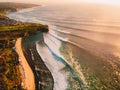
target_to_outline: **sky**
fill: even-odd
[[[110,4],[113,5],[120,5],[120,0],[10,0],[9,2],[17,2],[30,3],[34,3],[39,4],[44,3],[42,4],[47,3],[53,3],[51,4],[56,3],[79,3],[83,2],[96,3]],[[0,0],[0,2],[7,2],[9,1],[7,0]]]

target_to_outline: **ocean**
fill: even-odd
[[[49,26],[49,32],[47,33],[43,33],[43,37],[37,37],[40,38],[43,38],[43,42],[39,39],[36,42],[36,49],[38,53],[41,57],[45,64],[47,66],[53,77],[54,83],[53,89],[56,90],[120,90],[120,35],[120,7],[106,5],[92,4],[88,3],[90,4],[77,4],[55,5],[45,5],[28,9],[22,10],[18,12],[8,14],[7,16],[13,19],[19,20],[25,22],[30,22],[46,24]]]

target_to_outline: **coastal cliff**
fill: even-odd
[[[22,76],[22,74],[19,67],[20,65],[19,56],[16,52],[16,48],[14,47],[16,42],[17,38],[24,37],[28,37],[33,35],[39,32],[48,32],[48,27],[49,26],[40,24],[32,23],[22,23],[24,22],[14,20],[7,17],[3,14],[16,11],[20,9],[30,8],[35,6],[37,5],[27,4],[11,3],[0,3],[0,90],[23,90],[27,88],[22,87],[23,78],[21,78]]]

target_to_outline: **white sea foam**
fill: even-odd
[[[59,40],[67,42],[68,40],[68,38],[63,38],[59,36],[58,36],[56,32],[52,30],[50,30],[49,33],[51,35],[57,39],[59,39]]]
[[[51,73],[53,77],[54,81],[54,90],[66,90],[68,85],[67,78],[65,74],[66,73],[62,73],[61,70],[62,69],[65,67],[64,64],[63,64],[60,62],[56,60],[55,59],[47,47],[41,47],[39,43],[37,41],[36,46],[36,48],[39,54],[43,60],[46,66],[47,66]],[[49,42],[48,41],[49,45],[53,45],[53,44]]]
[[[60,53],[59,48],[60,50],[61,45],[61,41],[59,40],[66,41],[73,44],[77,46],[80,46],[78,45],[77,45],[61,37],[57,36],[57,34],[53,31],[51,30],[49,33],[51,34],[44,34],[44,41],[46,44],[52,51],[53,52],[62,58],[64,58]],[[76,66],[75,69],[78,73],[79,79],[80,77],[83,83],[85,88],[84,89],[86,90],[87,85],[87,81],[86,83],[85,78],[82,72],[80,64],[76,61],[75,62],[74,58],[71,57],[73,56],[72,53],[70,53],[70,60],[73,62],[71,63],[68,61],[66,61],[69,65],[73,67],[74,66]],[[56,39],[58,38],[61,40]],[[52,37],[51,35],[52,33]]]

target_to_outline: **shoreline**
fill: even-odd
[[[36,49],[36,42],[41,39],[42,39],[42,33],[37,33],[39,34],[35,34],[34,36],[28,38],[24,38],[22,41],[23,50],[24,56],[25,56],[27,61],[29,65],[33,71],[35,77],[35,81],[36,85],[35,83],[36,87],[36,90],[44,90],[42,89],[49,90],[53,90],[53,86],[54,82],[53,77],[50,71],[43,61],[43,58],[42,60],[41,55],[39,55]],[[32,62],[34,63],[31,63]]]
[[[21,46],[22,40],[22,38],[18,38],[15,44],[16,50],[18,54],[20,63],[22,68],[23,68],[24,71],[20,73],[22,74],[22,73],[25,75],[22,75],[23,87],[28,90],[35,90],[35,84],[34,75],[31,68],[30,67],[23,53],[22,48],[22,44]],[[25,72],[25,73],[24,74],[24,72]],[[23,77],[23,76],[24,76],[25,77]],[[24,81],[23,79],[24,78]]]
[[[27,4],[22,6],[22,4],[15,6],[15,5],[19,3],[10,3],[9,5],[13,5],[8,8],[8,4],[7,6],[8,3],[3,3],[6,5],[4,6],[3,7],[1,3],[2,10],[1,8],[0,13],[0,26],[2,26],[1,30],[0,31],[2,32],[0,36],[1,37],[0,41],[1,49],[0,54],[3,53],[6,51],[6,57],[5,55],[3,56],[0,55],[0,59],[3,59],[4,61],[8,60],[6,58],[10,59],[10,63],[5,62],[6,66],[2,67],[3,68],[8,68],[4,72],[0,72],[2,73],[7,72],[4,76],[0,81],[1,84],[1,82],[5,83],[0,85],[1,90],[2,88],[6,90],[7,88],[11,89],[15,88],[16,89],[33,90],[35,90],[36,86],[34,73],[33,72],[26,59],[24,53],[23,55],[22,38],[19,37],[23,37],[28,36],[36,34],[38,31],[37,27],[39,27],[39,29],[40,31],[42,26],[46,31],[47,26],[38,25],[37,23],[31,23],[28,25],[29,23],[30,22],[24,22],[13,19],[8,16],[8,14],[22,11],[23,9],[23,11],[27,9],[34,8],[38,7],[40,5],[34,5],[30,6]],[[26,31],[27,28],[31,27],[36,30],[36,33],[32,33],[29,31],[27,35],[23,34],[25,33],[24,31],[22,32],[20,31],[19,33],[19,29],[15,31],[13,31],[17,28],[15,27],[19,28],[23,23],[23,27],[22,27],[21,26],[21,30],[22,28]],[[7,81],[6,78],[8,75],[8,74],[12,75],[8,77],[12,77],[11,78],[7,78]],[[24,28],[24,25],[25,24],[29,26],[28,27],[26,27]],[[19,72],[16,72],[16,69],[19,69]],[[8,56],[9,53],[10,55],[12,51],[12,53],[13,54]],[[13,78],[11,82],[9,79]],[[33,28],[33,27],[35,24],[35,28]],[[12,68],[10,68],[7,67],[9,66]],[[6,36],[7,38],[7,39],[5,38]],[[11,56],[13,55],[14,57]],[[2,65],[2,60],[1,63]],[[31,25],[33,24],[33,26]],[[29,29],[31,30],[31,28]],[[14,28],[11,28],[12,27]],[[23,36],[20,36],[21,35]],[[4,52],[3,51],[4,49]],[[17,67],[19,68],[16,68]],[[15,72],[12,72],[13,71]],[[6,82],[3,82],[4,81]]]
[[[11,19],[13,18],[11,18],[7,15],[14,13],[17,13],[26,11],[32,9],[39,7],[41,7],[41,5],[37,5],[37,6],[30,7],[21,9],[14,11],[3,14],[3,15],[9,17],[7,18]],[[25,22],[24,22],[20,20],[20,21],[21,22],[23,23],[27,23]],[[19,20],[14,19],[12,19],[17,21],[19,21]]]
[[[65,68],[65,65],[64,65],[60,62],[56,60],[54,60],[54,58],[51,53],[52,52],[48,52],[50,51],[48,50],[44,47],[40,48],[42,47],[39,47],[39,42],[40,41],[36,42],[36,49],[39,54],[39,56],[40,54],[43,61],[48,68],[52,75],[54,81],[53,90],[66,90],[68,86],[67,78],[63,73],[63,72],[59,70],[62,70],[62,68]],[[46,54],[44,53],[47,53],[47,56],[45,56]]]

